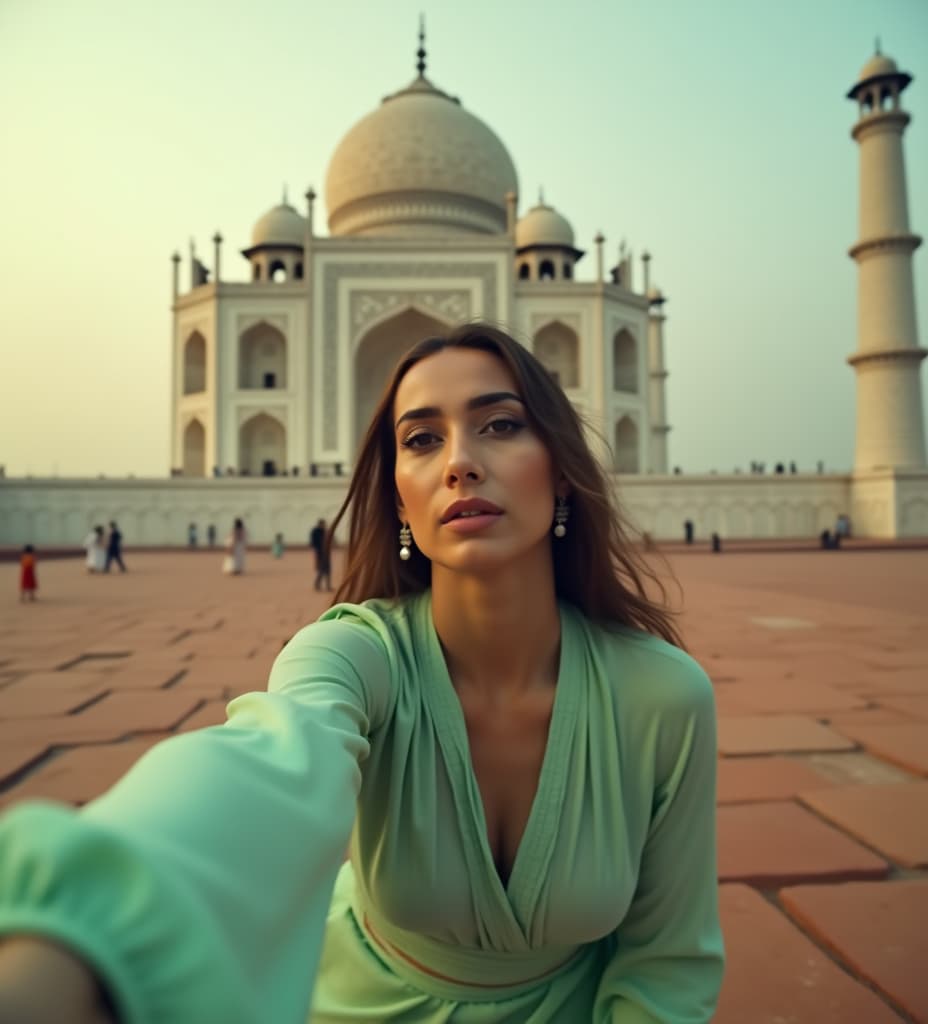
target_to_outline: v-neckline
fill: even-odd
[[[473,762],[463,709],[453,683],[433,620],[430,595],[423,610],[432,666],[426,690],[438,712],[435,719],[441,745],[447,757],[453,750],[459,761],[459,771],[450,770],[452,792],[465,823],[461,826],[472,843],[472,853],[478,863],[470,865],[487,875],[496,896],[516,917],[523,934],[543,880],[552,852],[567,779],[566,752],[575,722],[578,699],[577,680],[568,678],[568,667],[573,661],[573,632],[569,624],[569,610],[559,603],[560,649],[556,686],[545,749],[528,817],[511,865],[507,883],[502,882],[490,844],[485,809]]]

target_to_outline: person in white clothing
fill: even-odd
[[[102,526],[96,525],[86,536],[82,544],[86,551],[86,568],[89,573],[102,572],[105,564],[105,555],[104,532]]]

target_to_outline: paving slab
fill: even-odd
[[[736,658],[722,655],[705,660],[704,667],[713,682],[717,683],[733,681],[748,682],[759,679],[765,680],[790,678],[791,665],[782,658],[773,655]]]
[[[217,691],[216,696],[228,695],[232,696],[247,692],[266,690],[273,659],[265,654],[245,659],[232,658],[224,656],[213,657],[201,655],[192,663],[183,676],[171,689],[188,690],[216,687]]]
[[[94,701],[104,697],[110,692],[110,688],[101,683],[88,687],[72,688],[47,688],[41,691],[36,691],[30,688],[27,679],[25,687],[21,682],[0,691],[0,720],[10,720],[19,718],[39,716],[55,716],[73,713]]]
[[[835,725],[835,731],[856,741],[867,750],[885,760],[921,775],[928,775],[928,722],[920,721],[911,721],[900,724],[855,726]]]
[[[735,803],[790,800],[800,792],[834,784],[828,777],[820,772],[805,759],[776,756],[721,758],[718,767],[717,799],[719,803]]]
[[[864,654],[863,659],[867,664],[877,669],[894,671],[902,669],[919,670],[928,678],[928,652],[916,650],[911,643],[910,637],[906,635],[905,642],[906,646],[902,649],[872,651]]]
[[[856,981],[789,921],[785,914],[746,885],[722,885],[720,893],[721,916],[726,945],[727,967],[714,1024],[902,1024],[904,1019],[864,985]]]
[[[844,725],[852,727],[873,725],[902,724],[909,721],[910,717],[904,713],[886,706],[886,702],[882,697],[864,709],[839,712],[829,712],[820,719],[821,723],[834,727],[838,732],[838,725]]]
[[[4,783],[11,777],[22,771],[47,753],[50,748],[48,741],[40,739],[26,740],[18,739],[8,739],[0,745],[0,784]]]
[[[782,890],[780,899],[785,909],[813,935],[854,971],[873,985],[917,1022],[928,1022],[928,972],[925,968],[926,933],[924,924],[928,918],[928,879],[890,881],[880,884],[861,882],[829,886],[804,886]]]
[[[794,679],[770,679],[763,681],[740,682],[732,684],[733,697],[736,702],[745,706],[749,713],[774,713],[825,714],[833,712],[845,712],[857,709],[865,709],[868,703],[860,697],[824,684]]]
[[[38,699],[42,699],[40,691],[59,689],[72,692],[81,692],[100,686],[108,688],[112,685],[112,677],[110,673],[75,673],[58,671],[48,672],[26,672],[19,676],[12,685],[4,689],[6,693],[14,686],[36,694]]]
[[[876,670],[862,678],[853,678],[840,687],[867,697],[877,698],[894,695],[905,695],[924,696],[928,695],[928,672],[921,668],[909,668],[886,670]]]
[[[804,752],[851,749],[856,745],[854,741],[822,725],[810,717],[794,715],[745,715],[741,716],[720,716],[718,722],[718,745],[720,753],[727,755],[745,755],[771,753]]]
[[[832,753],[818,753],[805,755],[804,759],[820,774],[831,781],[844,785],[874,785],[912,781],[918,776],[878,758],[864,751],[855,750]]]
[[[793,802],[766,802],[761,803],[721,805],[717,813],[719,879],[724,882],[736,881],[749,883],[760,888],[774,888],[804,882],[882,878],[889,873],[890,866],[886,861]]]
[[[910,868],[928,868],[928,780],[884,785],[842,786],[803,792],[798,799],[805,805],[898,864]]]
[[[0,743],[17,740],[31,741],[44,740],[50,745],[62,745],[82,743],[96,743],[117,740],[134,733],[168,731],[172,729],[199,707],[204,700],[200,694],[177,693],[170,691],[142,691],[123,693],[112,693],[78,714],[43,717],[25,717],[14,720],[0,720]]]
[[[928,722],[928,696],[914,696],[891,696],[879,699],[879,703],[885,708],[893,712],[900,713],[906,716]]]
[[[62,752],[45,763],[15,790],[15,800],[39,798],[56,800],[74,804],[83,804],[101,794],[121,778],[142,754],[160,740],[159,736],[100,746],[88,746]]]

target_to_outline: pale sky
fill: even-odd
[[[665,330],[670,461],[688,471],[746,469],[752,459],[847,471],[853,460],[855,376],[844,360],[856,348],[856,268],[845,252],[857,238],[857,147],[849,135],[857,107],[844,97],[880,36],[883,50],[915,78],[902,99],[913,120],[905,135],[911,229],[928,237],[928,4],[923,0],[572,0],[568,3],[394,0],[278,1],[0,0],[0,460],[9,475],[168,475],[172,252],[195,238],[201,259],[211,265],[213,232],[224,234],[223,279],[247,280],[243,249],[256,219],[279,201],[284,182],[301,213],[307,185],[322,193],[328,159],[351,125],[415,76],[418,16],[426,12],[429,78],[493,128],[512,154],[520,180],[520,213],[536,203],[538,190],[573,223],[578,246],[589,251],[576,276],[588,280],[594,272],[593,235],[602,230],[610,266],[620,241],[653,254],[652,279],[669,297]],[[928,347],[928,266],[924,247],[914,257],[921,346]],[[325,233],[325,202],[317,206],[316,231]]]

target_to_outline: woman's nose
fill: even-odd
[[[483,470],[470,445],[464,438],[455,438],[451,437],[448,441],[445,477],[446,484],[450,485],[464,481],[479,482],[483,477]]]

